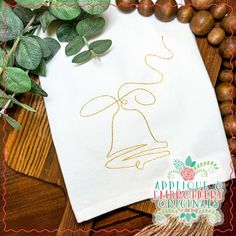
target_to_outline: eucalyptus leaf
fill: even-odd
[[[58,19],[47,10],[43,10],[45,11],[42,11],[38,18],[39,18],[40,23],[42,27],[43,32],[47,32],[46,31],[49,25],[53,22],[57,20]]]
[[[57,33],[57,37],[60,42],[69,42],[73,40],[77,37],[77,33],[76,32],[75,27],[72,26],[74,25],[67,23],[65,23],[61,25],[58,29],[56,33]]]
[[[44,59],[43,58],[39,66],[34,70],[30,72],[36,75],[45,76],[46,76],[46,63]]]
[[[77,0],[51,0],[51,4],[49,8],[49,11],[57,18],[63,20],[72,20],[76,18],[80,15],[81,11],[81,9],[78,4]]]
[[[37,68],[39,65],[41,61],[42,57],[42,51],[40,46],[38,42],[35,38],[27,36],[22,36],[19,44],[16,51],[16,60],[19,65],[24,68],[29,70],[33,70]]]
[[[25,8],[34,9],[38,9],[42,7],[44,4],[45,6],[46,1],[44,0],[36,0],[38,1],[32,0],[16,0],[14,1],[21,5],[24,5]]]
[[[85,46],[85,42],[83,38],[79,36],[77,36],[77,38],[72,41],[66,46],[65,51],[67,56],[71,56],[76,54],[80,52],[83,47]]]
[[[92,15],[97,15],[102,13],[108,8],[111,1],[109,0],[78,0],[79,4],[80,4],[82,9],[88,13]]]
[[[31,80],[27,73],[21,69],[20,68],[12,67],[7,67],[4,72],[5,76],[3,75],[2,74],[0,82],[3,87],[3,78],[4,80],[4,88],[5,86],[7,90],[13,93],[23,93],[29,91],[31,88]]]
[[[21,6],[17,5],[18,6],[15,6],[13,10],[15,14],[19,17],[24,24],[25,25],[31,20],[34,14],[32,10],[31,12],[31,10]]]
[[[77,32],[80,36],[89,37],[93,36],[101,32],[103,29],[105,25],[105,21],[104,18],[100,17],[92,17],[85,19],[79,22],[76,27]]]
[[[46,58],[45,59],[46,63],[47,62],[53,58],[59,50],[61,46],[60,45],[57,40],[54,39],[49,37],[47,37],[43,39],[45,43],[46,43],[50,50],[50,56]]]
[[[10,125],[14,128],[18,130],[20,130],[22,127],[21,126],[16,120],[5,114],[1,114],[5,117],[4,118],[8,123]]]
[[[24,27],[22,22],[19,17],[15,15],[13,11],[5,2],[1,0],[0,3],[0,40],[3,41],[3,40],[8,41],[13,40],[19,36],[22,32]]]
[[[46,97],[49,95],[33,80],[31,80],[31,88],[29,92],[36,95]]]
[[[77,55],[73,58],[72,62],[75,63],[81,64],[86,62],[90,60],[92,57],[92,52],[88,50],[86,51],[85,51]]]
[[[111,46],[112,45],[112,41],[110,40],[100,40],[93,42],[89,45],[89,49],[92,50],[93,50],[94,53],[98,54],[102,54],[106,52]]]
[[[33,36],[31,37],[35,38],[40,46],[42,53],[42,57],[45,58],[49,57],[51,54],[51,52],[48,46],[45,41],[41,38],[37,36]]]
[[[5,104],[9,101],[12,101],[12,105],[14,103],[22,107],[27,110],[31,111],[32,112],[36,112],[36,110],[29,106],[20,102],[15,98],[12,96],[7,95],[4,91],[0,89],[0,108],[3,108]]]
[[[9,95],[9,99],[13,101],[13,103],[14,103],[31,112],[36,112],[36,110],[29,106],[25,104],[20,102],[16,99],[10,96]]]

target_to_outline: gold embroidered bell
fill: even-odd
[[[111,135],[111,144],[107,156],[105,166],[110,169],[135,168],[142,170],[146,164],[169,155],[168,144],[166,141],[160,141],[156,139],[144,114],[141,107],[154,105],[156,101],[155,96],[148,88],[158,84],[162,82],[164,77],[162,73],[146,62],[148,57],[156,57],[160,59],[168,60],[172,58],[173,54],[166,46],[162,36],[163,46],[172,54],[168,57],[164,57],[152,54],[145,55],[145,61],[146,65],[161,76],[160,81],[150,82],[128,82],[121,85],[118,90],[116,97],[109,95],[102,95],[94,98],[84,105],[81,110],[80,115],[83,117],[89,117],[100,113],[112,107],[116,106],[116,111],[112,114]]]
[[[148,106],[153,105],[156,101],[155,96],[149,91],[144,88],[146,84],[134,83],[126,83],[121,86],[118,91],[117,99],[109,95],[103,95],[95,98],[85,104],[81,110],[81,116],[86,117],[92,116],[102,112],[112,106],[116,106],[117,108],[112,117],[111,134],[111,144],[107,156],[105,166],[110,169],[130,168],[134,167],[141,170],[144,168],[145,164],[155,160],[169,155],[168,147],[168,143],[164,141],[158,141],[152,132],[147,119],[141,111],[140,106]],[[134,88],[138,86],[142,85],[142,87]],[[138,126],[133,125],[138,123]]]

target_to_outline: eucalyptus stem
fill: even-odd
[[[4,107],[1,109],[0,113],[0,117],[1,119],[2,115],[5,115],[5,110],[8,109],[8,108],[10,105],[12,101],[10,98],[6,103]],[[16,94],[12,94],[11,97],[14,98]]]
[[[7,56],[9,59],[15,51],[20,41],[20,37],[17,37],[17,38],[14,43],[12,47],[8,53]]]
[[[85,44],[91,52],[94,58],[97,58],[95,59],[99,60],[99,58],[97,54],[91,49],[89,49],[89,45],[88,41],[84,35],[83,37],[83,41],[84,39]]]
[[[9,59],[15,51],[20,41],[20,37],[17,37],[12,47],[8,53],[7,56]],[[34,14],[34,15],[23,30],[21,35],[23,35],[28,32],[28,31],[32,25],[35,20],[36,16],[36,14]],[[6,114],[4,113],[6,109],[8,109],[12,101],[10,98],[6,103],[4,107],[1,109],[0,114],[0,118],[4,115]],[[0,75],[2,74],[3,68],[0,68]],[[17,94],[12,94],[11,97],[14,98],[14,96]]]
[[[27,32],[31,26],[34,22],[36,17],[36,14],[33,15],[33,16],[26,26],[22,32],[22,34],[28,33]]]

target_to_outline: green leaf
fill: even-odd
[[[24,27],[22,22],[19,18],[19,17],[15,15],[11,8],[7,5],[4,4],[7,4],[3,1],[0,1],[0,39],[1,41],[5,40],[6,41],[13,40],[19,36],[22,32]]]
[[[36,110],[29,106],[20,102],[15,98],[6,94],[5,92],[0,89],[0,107],[3,108],[4,104],[5,103],[10,100],[12,101],[12,103],[16,104],[27,110],[32,112],[36,112]]]
[[[50,56],[51,54],[51,52],[45,41],[41,38],[37,36],[33,36],[31,37],[35,38],[40,46],[42,53],[42,57],[45,58]]]
[[[194,162],[191,162],[190,167],[194,167],[196,165],[196,161],[192,161]]]
[[[187,213],[186,212],[185,218],[187,222],[189,222],[191,218],[191,214]]]
[[[185,212],[181,213],[180,218],[181,219],[185,217],[185,213],[183,213]]]
[[[196,213],[191,213],[191,217],[194,218],[196,218]]]
[[[77,63],[81,64],[86,62],[90,60],[92,58],[92,54],[91,51],[87,50],[88,51],[85,51],[75,56],[72,61],[73,63]]]
[[[76,27],[77,33],[81,36],[90,37],[99,33],[102,31],[105,25],[105,21],[104,18],[100,17],[92,17],[83,20],[78,23]]]
[[[47,37],[43,39],[45,43],[46,43],[50,50],[50,56],[46,58],[45,59],[46,63],[47,62],[53,58],[59,50],[61,46],[60,45],[57,40],[54,39],[49,37]]]
[[[14,103],[31,112],[36,112],[36,110],[29,106],[20,102],[16,99],[10,96],[9,95],[9,99],[13,101],[13,103]]]
[[[30,21],[34,14],[32,10],[31,12],[31,10],[21,6],[17,5],[18,6],[15,6],[13,10],[15,14],[19,17],[24,24],[25,25]]]
[[[82,37],[78,36],[77,37],[77,38],[72,41],[66,46],[65,51],[67,56],[71,56],[76,54],[80,52],[83,47],[84,47],[85,43]]]
[[[44,59],[43,58],[39,66],[34,70],[30,72],[36,75],[45,76],[46,76],[46,63]]]
[[[31,80],[31,90],[29,92],[36,95],[46,97],[49,95],[33,80]]]
[[[108,8],[111,1],[109,0],[78,0],[79,4],[80,4],[82,9],[88,13],[92,15],[97,15],[102,13]]]
[[[72,20],[76,18],[80,15],[81,11],[81,9],[78,4],[77,0],[51,0],[51,6],[49,7],[49,11],[57,18],[63,20]]]
[[[69,42],[73,40],[77,37],[77,34],[75,29],[73,25],[66,23],[64,24],[63,24],[58,28],[57,33],[57,37],[60,42]]]
[[[112,41],[110,40],[100,40],[93,42],[89,45],[89,49],[96,53],[97,54],[102,54],[106,52],[111,46],[112,45]]]
[[[38,42],[35,38],[26,36],[22,36],[19,44],[16,50],[16,60],[19,65],[24,68],[29,70],[33,70],[37,68],[39,65],[41,61],[42,57],[42,51],[40,46]]]
[[[57,20],[58,19],[49,12],[50,11],[44,10],[44,12],[43,10],[39,16],[39,20],[42,27],[43,32],[47,32],[46,31],[49,25],[53,22]]]
[[[15,0],[15,2],[17,2],[19,4],[24,5],[25,8],[36,9],[38,9],[42,7],[42,5],[43,5],[47,2],[44,0],[36,0],[38,1],[32,0]]]
[[[186,165],[189,166],[191,165],[192,161],[191,156],[188,156],[185,162]]]
[[[23,93],[29,91],[31,88],[31,80],[27,73],[21,69],[19,68],[11,67],[7,67],[5,71],[4,70],[5,78],[4,75],[1,77],[0,83],[2,84],[4,78],[4,83],[6,87],[7,90],[13,93]]]
[[[9,116],[5,114],[4,115],[3,114],[4,118],[8,123],[10,125],[14,128],[18,130],[20,130],[22,128],[20,124],[15,120]]]

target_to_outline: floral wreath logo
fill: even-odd
[[[174,178],[176,174],[181,176],[185,181],[190,181],[194,180],[195,176],[199,174],[203,177],[208,177],[209,172],[210,173],[213,173],[220,168],[218,166],[214,161],[205,161],[198,163],[197,162],[192,160],[191,156],[188,156],[185,161],[185,163],[179,160],[178,159],[174,160],[174,164],[175,170],[173,170],[168,173],[168,177],[169,179],[173,179]]]
[[[166,215],[173,215],[178,216],[179,220],[187,224],[191,224],[199,219],[200,216],[204,215],[208,218],[208,223],[213,226],[219,224],[222,220],[222,215],[219,211],[220,203],[222,201],[222,197],[221,199],[214,203],[211,207],[207,208],[200,206],[196,208],[191,208],[187,209],[168,207],[159,208],[155,213],[153,219],[155,223],[167,224],[169,220]],[[213,161],[206,161],[198,162],[192,160],[191,156],[188,156],[184,162],[177,159],[174,160],[174,165],[175,169],[168,172],[167,179],[175,179],[177,174],[182,177],[183,181],[193,181],[198,174],[205,178],[211,173],[216,172],[219,168],[217,164]],[[218,184],[218,188],[224,191],[224,187],[223,184]],[[205,191],[209,191],[208,187]],[[204,203],[207,200],[203,200]]]

